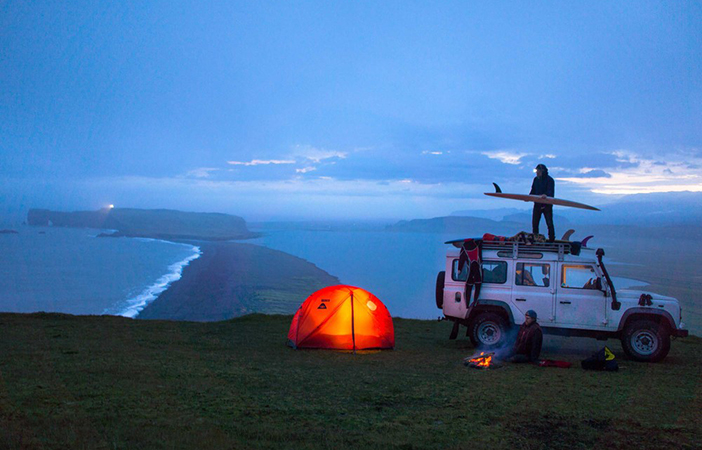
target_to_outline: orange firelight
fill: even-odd
[[[487,368],[489,367],[491,363],[493,358],[492,354],[485,356],[485,352],[481,352],[479,356],[471,359],[469,361],[470,364],[474,366],[483,368]]]

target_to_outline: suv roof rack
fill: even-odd
[[[554,253],[558,254],[558,259],[563,260],[564,255],[569,254],[576,256],[580,254],[581,246],[580,242],[555,242],[533,243],[522,243],[515,241],[502,243],[491,241],[483,241],[483,249],[507,251],[511,253],[511,257],[515,258],[519,257],[520,253],[524,254],[543,253]]]
[[[507,257],[517,258],[521,254],[525,255],[537,253],[554,253],[558,254],[558,259],[562,260],[564,255],[569,254],[576,256],[580,254],[582,246],[581,242],[575,241],[562,241],[535,243],[524,243],[516,241],[487,241],[480,239],[474,239],[481,241],[483,250],[494,250],[510,252],[510,255],[504,255]],[[456,247],[460,248],[464,239],[446,241],[446,244],[452,244]]]

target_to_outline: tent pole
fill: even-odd
[[[353,299],[354,301],[353,293],[353,289],[351,292],[351,310],[352,308],[351,315],[352,336],[353,346],[353,353],[355,356],[356,352],[355,334],[354,313],[354,304]]]

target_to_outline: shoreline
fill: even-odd
[[[147,303],[134,319],[152,319],[198,321],[204,322],[225,320],[251,313],[276,314],[293,314],[310,294],[323,287],[340,283],[339,279],[308,261],[290,254],[251,243],[206,241],[198,243],[201,255],[184,266],[180,278],[171,282],[153,301]]]
[[[167,290],[173,282],[177,281],[182,277],[182,273],[191,262],[197,259],[202,255],[202,251],[200,247],[193,245],[191,247],[194,253],[182,260],[176,262],[168,266],[168,272],[161,276],[153,283],[149,285],[140,293],[134,297],[126,300],[126,305],[117,315],[130,318],[135,318],[149,304],[157,299],[159,295]],[[179,245],[191,245],[167,240],[151,238],[135,238],[140,239],[166,242]],[[103,314],[107,314],[106,310]]]

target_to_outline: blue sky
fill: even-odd
[[[0,2],[0,213],[43,207],[58,209],[95,209],[105,205],[229,212],[254,220],[289,218],[413,218],[445,215],[457,210],[519,206],[482,195],[497,181],[506,192],[528,192],[535,164],[545,163],[557,181],[557,196],[602,205],[624,194],[702,189],[702,7],[699,2],[487,2],[94,2],[19,2]]]

